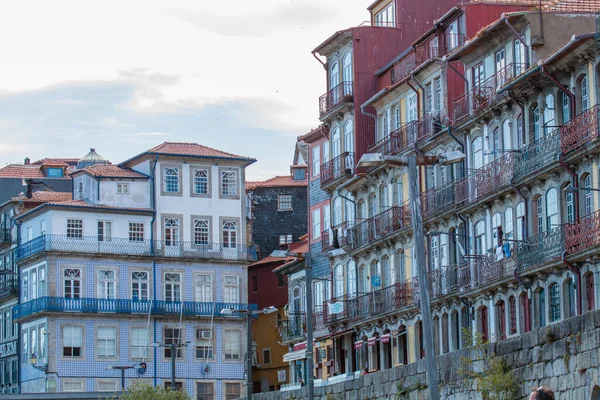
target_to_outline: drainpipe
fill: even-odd
[[[575,95],[569,90],[559,82],[551,75],[545,70],[544,65],[542,62],[540,65],[540,69],[541,73],[547,77],[550,80],[562,91],[570,97],[571,101],[571,119],[574,119],[576,116],[575,110],[576,102]]]
[[[465,151],[465,148],[463,142],[460,141],[452,132],[452,126],[448,126],[448,135],[458,144],[461,149],[461,150],[464,154]]]
[[[582,298],[581,279],[581,275],[579,269],[572,263],[566,259],[566,249],[563,253],[562,260],[567,266],[573,273],[573,274],[577,276],[577,310],[576,315],[582,315]]]
[[[521,43],[522,45],[527,47],[528,46],[526,42],[525,43],[525,38],[518,33],[515,28],[511,25],[506,16],[504,16],[503,19],[505,23]],[[525,56],[525,60],[524,60],[527,65],[529,65],[529,51],[526,47]],[[543,37],[543,28],[542,30],[542,39]],[[541,8],[540,11],[541,13]]]
[[[452,65],[448,60],[447,62],[447,66],[453,71],[464,81],[466,85],[468,85],[468,81],[463,74],[462,74],[453,66]]]
[[[155,155],[155,160],[152,166],[152,173],[150,174],[151,186],[151,207],[154,211],[152,216],[150,234],[150,245],[151,255],[154,255],[155,246],[154,245],[154,229],[156,217],[156,204],[155,175],[155,171],[158,160],[158,155]]]
[[[377,115],[369,113],[370,112],[365,111],[364,105],[361,105],[360,108],[363,115],[368,116],[374,119],[377,119]]]
[[[326,68],[326,63],[323,62],[315,53],[316,52],[312,52],[313,57],[318,61],[319,61],[324,68]]]
[[[559,158],[558,162],[563,168],[566,171],[572,176],[573,187],[574,189],[578,189],[578,178],[576,172],[571,169],[570,167]],[[579,220],[579,193],[577,192],[574,196],[575,220]]]
[[[539,0],[539,11],[540,29],[542,42],[544,42],[544,36],[543,21],[542,4],[542,0]]]

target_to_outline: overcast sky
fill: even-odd
[[[91,146],[110,161],[117,163],[164,141],[196,142],[259,160],[248,171],[248,179],[263,179],[274,175],[289,173],[296,137],[318,125],[318,98],[326,89],[324,70],[310,51],[336,31],[368,20],[368,0],[244,0],[210,1],[206,0],[32,1],[2,2],[0,9],[0,38],[2,57],[0,80],[0,159],[2,164],[46,157],[82,157]]]

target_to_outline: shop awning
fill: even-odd
[[[390,341],[390,334],[383,334],[380,338],[381,342],[384,343],[389,343]]]
[[[303,350],[295,351],[294,351],[284,354],[283,359],[284,362],[289,362],[304,359],[306,358],[306,349]]]
[[[378,338],[376,337],[371,337],[373,338],[368,338],[368,346],[373,346],[375,345]]]
[[[358,341],[354,343],[354,347],[355,349],[359,349],[362,348],[363,344],[363,341]]]

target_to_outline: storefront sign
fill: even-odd
[[[278,383],[283,383],[287,382],[287,371],[285,370],[280,370],[277,372],[278,378]]]
[[[5,357],[17,354],[17,349],[16,340],[14,341],[9,342],[1,344],[0,345],[0,357]]]

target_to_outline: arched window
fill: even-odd
[[[375,291],[381,288],[381,266],[379,261],[374,259],[371,263],[370,268],[371,290]]]
[[[500,245],[499,228],[502,226],[501,215],[500,213],[495,213],[492,218],[492,229],[493,245],[494,247],[498,247]]]
[[[570,318],[576,316],[576,305],[575,301],[576,297],[575,290],[575,282],[572,277],[565,280],[562,285],[563,293],[563,314],[565,318]]]
[[[384,288],[390,286],[393,282],[392,283],[391,269],[390,260],[388,256],[384,255],[381,260],[382,268],[381,287]]]
[[[164,224],[164,238],[166,246],[178,246],[180,238],[180,228],[179,219],[175,218],[166,218]]]
[[[524,116],[520,115],[517,118],[517,128],[516,126],[517,139],[518,147],[519,149],[526,145],[527,141],[525,136],[525,132],[523,126],[523,117]]]
[[[353,81],[352,70],[352,58],[351,53],[347,52],[344,56],[342,61],[343,69],[342,74],[343,72],[343,81],[346,82],[351,82]]]
[[[233,221],[224,221],[222,226],[223,240],[222,244],[224,248],[235,248],[237,244],[237,222]]]
[[[539,108],[537,103],[533,103],[529,109],[529,133],[530,137],[532,137],[534,141],[539,141],[541,133],[540,130],[540,117]]]
[[[330,68],[330,90],[334,88],[339,85],[339,65],[337,62],[333,62]]]
[[[357,292],[357,285],[356,268],[356,264],[354,260],[350,260],[347,264],[347,292],[350,297],[356,296]]]
[[[375,193],[371,193],[371,194],[368,199],[368,216],[369,218],[372,217],[377,214],[377,208],[376,210],[377,205],[375,199],[377,198],[376,197]]]
[[[403,200],[403,196],[402,177],[398,174],[394,179],[392,185],[392,191],[393,203],[394,205],[398,205],[402,204]]]
[[[475,224],[475,255],[483,255],[486,249],[485,240],[485,226],[484,221],[480,221]]]
[[[339,264],[335,267],[334,272],[334,297],[339,298],[343,297],[344,293],[344,277],[343,266]]]
[[[501,129],[497,128],[493,131],[492,142],[492,151],[495,159],[499,158],[502,154],[502,139],[501,135],[500,130]]]
[[[561,317],[560,289],[558,284],[554,283],[550,285],[549,290],[550,302],[549,300],[550,306],[550,321],[551,323],[559,321]]]
[[[517,326],[516,305],[516,301],[515,296],[510,296],[509,299],[509,335],[513,335],[517,333]]]
[[[481,168],[483,165],[483,160],[482,141],[481,137],[477,137],[472,141],[471,145],[472,161],[472,168],[475,169]]]
[[[538,288],[534,294],[534,312],[536,327],[542,327],[546,326],[546,297],[545,299],[546,294],[544,288]]]
[[[504,227],[504,237],[509,240],[513,240],[514,238],[514,229],[513,218],[514,220],[513,211],[513,207],[509,207],[505,210],[504,214],[505,218]],[[511,244],[510,242],[507,244]]]
[[[546,136],[555,129],[554,125],[556,125],[555,116],[555,109],[554,94],[547,94],[545,98],[544,119],[544,132]]]
[[[591,174],[586,174],[582,179],[582,186],[585,190],[583,191],[584,197],[584,203],[583,201],[584,208],[583,213],[584,211],[584,216],[590,215],[592,212],[592,203],[593,199],[591,190],[588,190],[592,187],[591,180]]]
[[[547,230],[550,231],[558,227],[559,226],[558,207],[558,201],[557,190],[554,188],[550,188],[546,193],[546,210]]]
[[[395,282],[398,283],[404,282],[406,280],[405,265],[405,256],[403,250],[399,249],[394,256],[394,264]]]
[[[496,304],[496,325],[498,333],[498,340],[506,340],[506,308],[504,300],[499,300]]]
[[[353,124],[353,120],[348,120],[344,125],[344,152],[353,153],[354,151],[354,145]]]
[[[544,223],[543,211],[542,196],[538,195],[539,196],[534,197],[532,204],[536,217],[534,221],[534,231],[537,235],[543,233],[544,229]]]
[[[362,199],[360,199],[357,204],[357,218],[359,219],[363,219],[367,218],[367,214],[365,205],[365,201]]]
[[[574,193],[568,190],[572,185],[570,182],[565,185],[563,190],[565,197],[565,223],[571,223],[575,221],[575,212],[574,197]]]
[[[478,310],[478,330],[480,333],[483,341],[489,341],[489,321],[488,308],[485,306],[481,306]]]
[[[336,227],[342,223],[342,202],[340,197],[337,197],[333,202],[333,226]]]
[[[562,119],[562,123],[565,124],[570,121],[571,115],[570,96],[563,92],[561,92],[561,103]]]
[[[589,105],[588,88],[588,80],[586,75],[584,75],[581,79],[580,83],[581,99],[581,112],[582,112],[588,109]]]
[[[516,210],[516,240],[523,240],[525,237],[525,204],[526,203],[522,202],[517,205]]]
[[[179,186],[179,168],[164,168],[164,176],[165,174],[164,182],[165,192],[176,193],[180,191]]]
[[[511,149],[512,138],[511,129],[511,120],[507,119],[503,121],[502,129],[503,145],[503,149],[508,150],[506,149]]]
[[[340,131],[337,127],[332,130],[331,135],[331,146],[332,158],[334,158],[338,157],[341,153]]]
[[[379,211],[381,212],[385,211],[388,207],[388,188],[386,183],[382,183],[379,188]]]
[[[365,264],[362,264],[359,269],[359,289],[360,293],[365,293],[369,291],[368,284],[368,270]]]
[[[354,222],[355,218],[355,203],[352,202],[353,198],[354,196],[350,193],[346,193],[346,197],[351,200],[347,200],[344,202],[345,216],[345,221],[348,222]]]

